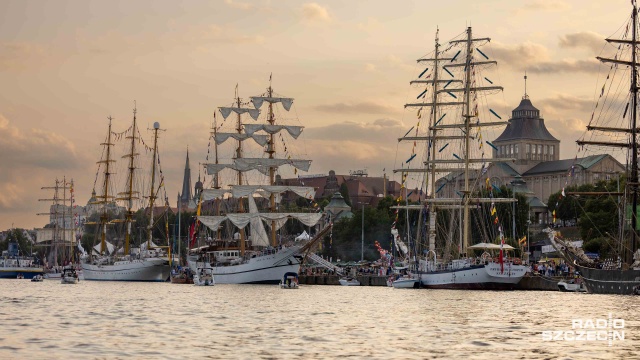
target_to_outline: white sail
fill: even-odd
[[[204,165],[208,175],[215,175],[219,172],[226,168],[235,169],[234,165],[232,164],[211,164],[209,163]]]
[[[227,189],[203,189],[201,194],[202,198],[202,201],[207,201],[212,200],[218,198],[223,198],[225,195],[230,193],[231,192]]]
[[[250,135],[251,135],[258,131],[264,131],[269,134],[275,134],[279,132],[284,129],[296,140],[302,132],[304,128],[303,126],[283,125],[256,124],[244,124],[245,132]]]
[[[286,111],[289,111],[292,105],[294,99],[293,98],[271,97],[267,97],[259,96],[253,97],[254,96],[250,97],[253,104],[256,109],[259,109],[265,101],[271,103],[276,103],[280,102],[283,106]]]
[[[238,114],[249,113],[250,116],[256,121],[260,113],[260,110],[258,109],[241,108],[235,107],[220,107],[219,110],[225,120],[231,113],[232,112],[234,112]]]
[[[258,170],[263,173],[268,174],[269,168],[273,167],[274,168],[287,164],[292,166],[302,171],[308,171],[311,164],[310,160],[277,159],[264,158],[240,158],[234,160],[234,169],[241,171]]]
[[[264,226],[260,218],[261,217],[252,217],[250,221],[251,225],[251,241],[254,246],[269,246],[269,237],[265,230]],[[248,197],[249,207],[249,214],[259,214],[257,206],[253,197]]]
[[[264,146],[268,143],[269,139],[267,135],[243,133],[216,133],[214,138],[217,144],[221,144],[230,138],[232,138],[239,141],[243,141],[247,139],[252,139],[256,141],[259,145]]]
[[[115,246],[111,243],[105,240],[106,250],[107,254],[111,254],[114,252],[115,248]],[[97,245],[93,247],[94,253],[94,254],[98,255],[100,254],[101,246],[102,245],[98,244]]]
[[[228,219],[227,218],[226,216],[197,216],[198,220],[204,225],[208,227],[210,229],[214,231],[218,230],[221,223]]]
[[[290,190],[299,196],[308,199],[313,199],[316,190],[312,187],[300,186],[288,186],[266,185],[237,185],[232,187],[232,193],[234,197],[245,197],[255,193],[264,194],[268,197],[272,194],[276,195]]]

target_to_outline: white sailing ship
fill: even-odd
[[[396,206],[397,209],[411,209],[420,211],[418,223],[423,224],[423,215],[428,217],[428,247],[422,252],[412,252],[410,264],[420,277],[421,285],[428,288],[482,289],[510,289],[525,275],[527,267],[516,264],[505,256],[504,238],[499,221],[486,213],[494,213],[497,202],[512,202],[516,200],[493,197],[482,193],[484,182],[478,181],[491,162],[513,161],[515,159],[485,157],[483,146],[492,146],[488,141],[484,143],[482,130],[486,127],[507,125],[504,121],[486,122],[489,116],[499,117],[493,110],[482,112],[477,105],[485,98],[479,99],[478,95],[487,92],[498,92],[503,90],[482,74],[481,69],[496,64],[478,47],[489,42],[490,38],[474,38],[470,26],[462,36],[449,42],[448,48],[442,51],[437,34],[433,57],[418,59],[419,64],[428,64],[417,80],[410,82],[424,90],[417,97],[421,102],[406,104],[405,108],[418,108],[418,114],[429,111],[428,131],[409,136],[409,132],[398,141],[426,141],[425,152],[423,160],[427,168],[399,169],[393,171],[403,173],[403,180],[410,172],[422,175],[429,195],[421,205]],[[444,184],[436,188],[437,174],[448,174],[451,181],[461,186],[456,192],[457,197],[438,197]],[[473,239],[485,242],[489,239],[502,239],[501,245],[494,244],[490,247],[475,247],[470,245]],[[483,256],[475,257],[472,253],[473,249],[484,250]],[[481,231],[471,232],[472,219],[475,219],[474,228],[485,228]],[[436,251],[436,238],[444,246]],[[410,162],[418,153],[414,152],[406,163]],[[420,230],[415,243],[420,244]],[[489,253],[499,252],[499,258]],[[448,215],[438,217],[439,212]],[[446,117],[448,111],[454,114]]]
[[[112,141],[111,118],[109,118],[109,127],[107,139],[103,145],[105,149],[105,159],[100,161],[104,168],[103,190],[102,195],[97,196],[97,204],[102,204],[102,212],[99,223],[100,239],[100,244],[96,245],[91,253],[83,259],[82,266],[85,280],[122,281],[152,281],[159,282],[166,281],[170,274],[170,264],[168,256],[163,247],[156,246],[152,241],[152,232],[154,221],[153,207],[156,196],[155,179],[157,156],[157,143],[159,127],[159,123],[154,123],[154,135],[153,154],[149,200],[149,221],[147,241],[138,248],[130,248],[131,234],[133,218],[133,203],[139,193],[133,189],[136,153],[136,145],[139,140],[136,118],[135,109],[130,135],[126,137],[131,140],[130,152],[124,156],[128,161],[129,172],[127,182],[127,191],[117,194],[121,197],[116,198],[110,192],[110,176],[112,172]],[[118,222],[124,222],[126,231],[124,246],[120,249],[108,242],[106,238],[108,231],[107,227]],[[108,205],[115,200],[124,200],[128,206],[124,221],[109,219]]]
[[[289,112],[294,99],[275,95],[270,84],[266,94],[251,97],[250,103],[243,103],[237,94],[232,107],[219,107],[219,112],[225,120],[234,112],[237,116],[233,132],[220,132],[216,122],[212,133],[215,149],[215,162],[205,164],[207,173],[213,176],[212,188],[201,191],[197,219],[204,227],[199,240],[207,243],[189,251],[188,264],[193,271],[210,266],[217,284],[252,284],[265,283],[278,284],[287,272],[298,273],[304,255],[316,241],[329,231],[330,225],[323,228],[311,240],[288,244],[278,240],[288,219],[294,219],[310,228],[317,225],[322,216],[319,212],[283,212],[281,201],[285,192],[291,192],[310,201],[314,198],[315,191],[312,187],[275,185],[276,173],[280,167],[287,165],[301,171],[308,171],[311,161],[278,156],[276,149],[285,150],[287,145],[277,145],[276,140],[284,142],[284,136],[293,140],[297,139],[303,130],[302,126],[276,124],[276,104],[281,104],[285,111]],[[238,143],[233,148],[233,157],[220,160],[218,146],[233,138]],[[248,114],[254,121],[260,118],[260,110],[265,103],[269,104],[266,123],[242,123],[242,115]],[[242,144],[248,141],[255,142],[265,149],[259,149],[263,157],[247,158],[244,153],[249,144]],[[215,205],[215,215],[202,216],[199,211],[202,201],[212,201]],[[222,189],[219,179],[223,171],[233,174],[236,180],[234,184]],[[269,212],[260,212],[257,202],[266,203]],[[256,185],[250,184],[250,175],[257,176]],[[225,207],[225,215],[220,211],[221,207]],[[265,229],[265,223],[270,230]]]

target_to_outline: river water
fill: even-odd
[[[50,279],[38,284],[25,280],[0,280],[0,359],[178,358],[247,359],[321,359],[345,357],[375,359],[477,358],[482,359],[508,358],[529,359],[640,359],[640,297],[528,291],[496,292],[303,285],[297,290],[283,290],[274,285],[218,285],[211,287],[157,283],[82,282],[77,285],[64,285]],[[614,319],[624,319],[624,327],[616,330],[624,339],[615,338],[610,347],[607,340],[586,340],[593,328],[588,321],[599,322],[609,318],[610,313]],[[544,341],[543,331],[554,331],[569,340]],[[584,331],[585,340],[570,341],[572,331]],[[580,318],[585,329],[574,329],[571,322]]]

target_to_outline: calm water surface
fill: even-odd
[[[211,287],[157,283],[82,282],[77,285],[64,285],[50,279],[38,284],[25,280],[0,280],[0,359],[175,358],[235,358],[246,359],[329,358],[424,359],[428,358],[535,359],[640,359],[640,297],[579,294],[554,292],[507,292],[394,289],[383,287],[302,286],[297,290],[281,290],[277,286],[245,285],[218,285]],[[607,318],[609,314],[625,320],[625,341],[615,341],[610,347],[606,341],[554,342],[542,341],[542,330],[571,331],[573,318],[588,319]]]

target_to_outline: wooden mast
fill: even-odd
[[[274,158],[275,151],[275,147],[274,134],[270,134],[269,139],[267,151],[270,159]],[[277,246],[276,237],[275,221],[271,221],[271,232],[270,236],[271,242],[270,242],[273,247]],[[271,125],[275,125],[275,120],[273,110],[273,103],[269,101],[269,112],[268,123]],[[269,173],[270,185],[275,185],[275,168],[270,166]],[[270,212],[276,212],[275,196],[272,192],[270,195]],[[268,97],[273,97],[273,93],[271,81],[273,76],[270,76],[270,82],[268,90]]]
[[[152,233],[154,221],[154,216],[153,212],[154,208],[155,194],[155,176],[157,153],[157,146],[158,132],[160,125],[157,121],[154,124],[154,137],[153,156],[152,160],[151,181],[149,200],[149,209],[150,215],[149,219],[148,229],[147,250],[149,250],[152,242]]]
[[[245,247],[245,239],[246,237],[244,229],[240,229],[240,250],[241,256],[244,256],[246,250]],[[242,129],[241,116],[238,111],[237,118],[237,127],[236,129],[238,134],[242,134]],[[236,154],[236,158],[242,158],[242,141],[238,139],[238,145]],[[238,94],[238,88],[236,85],[236,95],[237,107],[240,108],[241,106],[241,100]],[[241,198],[238,199],[239,207],[239,212],[242,213],[244,212],[244,206]],[[242,171],[238,170],[238,185],[242,185]]]
[[[464,164],[464,208],[463,231],[463,242],[461,252],[461,254],[466,254],[466,251],[469,245],[470,219],[469,198],[470,198],[469,181],[469,168],[470,146],[470,120],[472,116],[471,113],[470,101],[471,79],[471,65],[472,55],[471,51],[472,39],[472,31],[471,27],[467,27],[467,49],[465,71],[465,99],[466,111],[464,122],[465,120],[465,147],[464,151],[465,155]]]
[[[133,117],[132,132],[130,137],[131,141],[130,153],[122,157],[129,157],[129,166],[128,191],[123,195],[127,196],[123,199],[127,201],[127,209],[125,221],[126,229],[125,240],[124,255],[128,255],[130,252],[131,231],[133,219],[133,186],[135,167],[134,158],[135,160],[135,144],[137,129],[137,118],[136,120],[137,109],[134,104]]]
[[[108,218],[108,212],[107,207],[109,199],[109,181],[111,173],[110,174],[111,152],[111,146],[113,145],[111,141],[112,131],[111,132],[112,123],[112,119],[113,118],[109,117],[108,133],[107,142],[102,144],[102,145],[106,146],[106,159],[104,160],[105,166],[102,201],[103,209],[100,219],[101,239],[100,254],[104,255],[106,248],[106,237]]]

